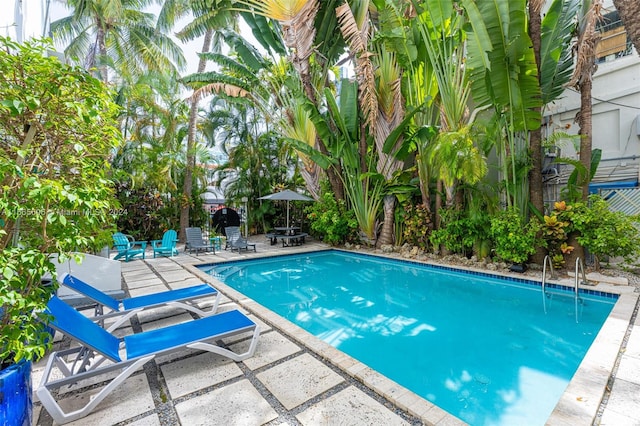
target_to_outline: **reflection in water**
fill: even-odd
[[[479,276],[342,253],[330,252],[235,263],[236,271],[224,279],[226,283],[329,343],[469,423],[475,425],[543,424],[552,410],[611,308],[611,301],[586,300],[579,323],[574,322],[575,309],[570,298],[559,298],[543,307],[540,301],[540,289],[532,286],[517,286],[510,282]]]

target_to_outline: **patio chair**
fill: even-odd
[[[126,298],[120,301],[79,279],[69,274],[64,274],[60,280],[61,284],[87,297],[95,302],[94,315],[91,319],[104,327],[104,320],[115,317],[115,322],[108,327],[107,331],[112,331],[116,329],[134,315],[145,309],[152,309],[162,307],[176,307],[192,312],[201,317],[209,316],[216,313],[220,298],[220,293],[214,288],[207,284],[199,285],[134,297]],[[212,307],[205,311],[196,305],[195,301],[208,297],[215,297]]]
[[[215,254],[215,249],[214,245],[206,241],[203,237],[202,233],[201,228],[197,227],[191,227],[185,229],[186,237],[186,242],[185,251],[188,249],[191,254],[195,250],[197,256],[200,251],[206,252],[211,251]]]
[[[138,256],[145,260],[145,253],[147,242],[145,241],[136,241],[131,237],[119,232],[112,235],[114,246],[117,249],[118,253],[114,258],[115,261],[122,258],[127,262],[132,259]]]
[[[178,255],[178,251],[176,247],[176,243],[178,242],[176,230],[168,230],[163,234],[163,238],[160,240],[152,240],[151,243],[153,250],[153,255],[156,259],[156,255],[163,256],[171,256]]]
[[[243,249],[248,251],[251,246],[254,252],[256,251],[256,244],[249,243],[247,239],[243,238],[240,232],[240,227],[233,227],[225,227],[225,231],[227,242],[225,249],[229,248],[231,251],[238,250],[238,254]]]
[[[255,351],[259,335],[259,326],[238,310],[234,310],[166,327],[125,336],[122,341],[90,320],[54,295],[49,301],[45,312],[53,317],[49,325],[79,343],[81,345],[70,349],[53,352],[49,357],[40,384],[35,391],[43,406],[57,423],[64,424],[86,416],[118,386],[145,364],[159,356],[178,350],[191,349],[212,352],[229,358],[237,362],[252,356]],[[91,384],[81,381],[115,371],[119,372],[110,382],[91,398],[87,398],[88,403],[81,408],[66,413],[55,399],[56,390],[64,386],[80,389]],[[252,332],[249,348],[244,353],[237,353],[216,344],[220,339],[246,332]]]

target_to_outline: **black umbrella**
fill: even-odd
[[[286,227],[289,228],[289,204],[291,200],[298,201],[313,201],[313,198],[297,193],[297,192],[288,189],[261,197],[258,199],[273,200],[287,200],[287,218]]]

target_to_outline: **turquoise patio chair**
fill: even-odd
[[[145,241],[136,241],[122,233],[119,232],[112,235],[114,246],[119,253],[113,258],[116,260],[123,258],[128,262],[129,260],[139,256],[143,259],[145,259],[145,253],[147,242]]]
[[[163,238],[160,240],[152,240],[151,243],[153,250],[153,256],[155,259],[157,255],[162,256],[171,256],[178,255],[178,251],[176,247],[176,243],[178,242],[177,236],[177,232],[174,230],[168,230],[163,234]]]
[[[237,362],[254,355],[260,332],[259,326],[244,314],[237,310],[227,311],[219,314],[126,336],[120,339],[90,320],[54,295],[48,303],[45,313],[52,316],[49,325],[80,344],[70,349],[55,351],[49,357],[40,384],[36,389],[36,393],[44,407],[58,424],[63,424],[85,417],[117,387],[145,364],[164,354],[187,349],[206,351],[224,356]],[[58,395],[57,389],[69,385],[74,386],[86,379],[98,377],[114,377],[92,398],[86,397],[86,405],[65,411],[55,398],[64,398],[65,394]],[[251,333],[247,351],[238,353],[217,344],[223,339],[247,332]],[[113,372],[118,372],[115,378]]]

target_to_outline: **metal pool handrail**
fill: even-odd
[[[547,265],[549,265],[551,271],[551,275],[553,275],[554,270],[553,265],[551,259],[547,254],[544,259],[543,266],[542,284],[542,288],[543,296],[545,295],[546,291],[546,281]]]
[[[574,283],[576,299],[577,298],[578,298],[580,280],[579,282],[579,271],[581,272],[582,276],[582,282],[580,282],[584,285],[588,285],[588,281],[586,277],[583,260],[579,257],[576,259],[575,268],[575,285]]]
[[[584,285],[588,283],[586,276],[582,259],[578,257],[576,260],[576,264],[573,297],[574,295],[575,311],[575,318],[576,322],[579,322],[578,307],[578,303],[582,301],[579,295],[579,285],[581,281]],[[551,258],[547,255],[544,259],[542,281],[542,288],[543,308],[546,315],[547,311],[546,302],[547,294],[546,286],[547,270],[548,265],[552,274],[553,274],[554,270]],[[580,271],[582,275],[582,281],[579,280],[579,275]]]
[[[543,266],[542,285],[541,283],[542,288],[542,292],[543,308],[545,314],[547,313],[546,300],[547,296],[546,289],[546,281],[547,269],[547,265],[551,266],[550,267],[551,272],[553,273],[554,269],[553,270],[553,265],[549,256],[550,255],[546,255],[544,259]]]

